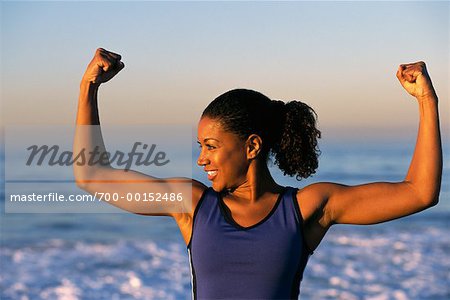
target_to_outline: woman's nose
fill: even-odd
[[[206,165],[209,161],[203,154],[204,153],[200,153],[200,154],[197,160],[197,164],[200,166],[202,166]]]

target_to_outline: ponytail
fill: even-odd
[[[317,124],[317,115],[313,109],[303,102],[297,101],[292,101],[285,104],[281,101],[273,101],[273,107],[279,110],[275,114],[278,118],[278,133],[276,136],[276,140],[271,148],[271,152],[275,159],[275,164],[283,171],[284,175],[295,176],[297,180],[308,177],[315,173],[318,166],[318,157],[320,153],[318,146],[318,140],[321,136],[321,132],[316,128]]]

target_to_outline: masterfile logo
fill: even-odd
[[[95,213],[116,213],[125,211],[116,208],[131,207],[136,208],[143,213],[156,213],[177,212],[182,209],[188,209],[191,198],[191,181],[184,178],[192,178],[192,127],[184,125],[153,125],[142,126],[99,126],[95,125],[65,126],[9,126],[5,128],[5,200],[5,213],[78,213],[82,212]],[[87,193],[80,188],[80,184],[95,184],[95,189]],[[170,178],[170,187],[163,182]],[[112,206],[101,202],[109,202]]]

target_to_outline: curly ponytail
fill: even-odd
[[[283,171],[284,175],[295,176],[297,180],[308,177],[315,173],[318,166],[318,157],[320,153],[318,146],[318,140],[321,136],[321,132],[316,127],[317,119],[317,115],[313,109],[303,102],[297,101],[293,101],[280,105],[280,101],[276,101],[276,107],[279,109],[281,116],[280,122],[281,126],[278,139],[272,146],[271,151],[275,159],[275,163]]]
[[[315,173],[318,166],[318,157],[320,153],[317,140],[321,136],[321,132],[316,128],[316,122],[317,116],[313,109],[299,101],[292,101],[285,104],[283,101],[273,100],[256,91],[244,89],[235,89],[222,94],[210,103],[203,112],[202,117],[207,116],[220,122],[224,129],[236,134],[244,140],[252,134],[258,134],[263,141],[263,148],[260,155],[261,159],[267,160],[270,153],[274,156],[276,165],[283,171],[285,175],[295,176],[298,181]]]

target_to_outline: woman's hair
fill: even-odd
[[[271,153],[275,159],[275,164],[283,171],[284,175],[295,176],[298,181],[315,173],[318,166],[318,157],[320,153],[318,146],[318,140],[321,136],[321,132],[316,127],[317,115],[313,109],[306,104],[299,101],[291,101],[285,104],[283,101],[273,100],[256,91],[244,89],[234,89],[221,95],[211,102],[203,112],[202,117],[207,117],[219,121],[224,130],[234,133],[245,140],[252,134],[260,136],[263,142],[261,157],[266,160]]]

